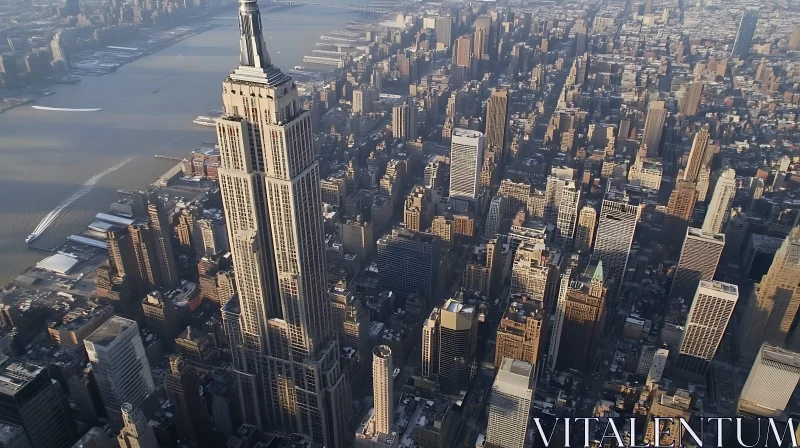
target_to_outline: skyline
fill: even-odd
[[[47,216],[24,243],[38,261],[0,290],[0,354],[3,358],[0,423],[10,444],[38,448],[46,437],[60,448],[91,446],[210,448],[220,446],[301,446],[307,448],[521,448],[583,439],[586,446],[660,446],[687,440],[736,446],[766,431],[795,444],[800,403],[800,287],[794,282],[800,233],[798,130],[800,107],[800,12],[771,1],[754,10],[740,0],[721,8],[707,0],[686,4],[676,0],[396,4],[375,0],[364,7],[221,0],[61,0],[51,6],[0,6],[0,98],[11,121],[41,113],[41,135],[27,127],[19,152],[50,136],[73,132],[100,156],[83,160],[64,142],[41,166],[61,165],[64,177],[106,166]],[[147,172],[140,153],[150,153],[171,166],[144,189],[136,184]],[[49,240],[85,213],[90,222],[55,248]],[[278,67],[286,48],[308,48],[301,65]],[[718,432],[703,430],[712,415],[737,420]],[[131,152],[128,129],[139,127],[143,152]],[[59,107],[61,98],[96,102],[97,107]],[[173,149],[199,136],[201,144],[175,158]],[[12,196],[22,184],[0,172]],[[47,431],[37,430],[46,414],[59,420]],[[614,417],[631,425],[607,434]],[[273,27],[276,18],[310,18]],[[129,121],[117,118],[124,103]],[[119,152],[128,159],[107,164]]]

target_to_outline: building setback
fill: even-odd
[[[314,150],[311,112],[301,109],[297,84],[273,64],[265,46],[259,9],[255,0],[242,0],[239,4],[240,63],[222,83],[223,116],[216,123],[221,160],[219,176],[238,294],[238,309],[225,312],[232,300],[223,309],[225,326],[230,328],[234,375],[245,422],[264,431],[274,428],[303,434],[313,443],[328,446],[349,446],[353,436],[346,423],[350,416],[350,390],[339,364],[340,350],[333,326],[331,308],[328,297],[319,167]],[[413,117],[406,117],[405,124],[414,123]]]

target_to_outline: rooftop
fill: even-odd
[[[504,314],[503,319],[508,319],[517,322],[523,322],[530,317],[533,317],[537,319],[542,319],[544,315],[544,307],[543,302],[525,294],[512,294],[509,301],[510,303]]]
[[[761,349],[761,353],[762,359],[765,359],[786,365],[800,368],[800,353],[778,346],[767,343],[763,343]]]
[[[468,315],[474,314],[475,308],[471,306],[467,306],[462,303],[457,301],[453,299],[448,299],[443,308],[447,312],[463,314]]]
[[[699,284],[698,292],[700,288],[709,289],[714,291],[721,292],[738,296],[739,291],[737,286],[733,284],[717,281],[709,281],[701,280]]]
[[[721,233],[714,234],[703,232],[700,228],[689,227],[687,230],[687,234],[696,237],[710,240],[712,239],[724,243],[725,239],[725,235]]]
[[[14,395],[32,381],[44,368],[35,364],[20,360],[3,357],[0,366],[0,393],[8,395]]]
[[[114,316],[104,323],[85,339],[96,345],[107,345],[111,343],[125,331],[129,328],[136,325],[135,321],[118,316]]]
[[[452,134],[453,137],[478,138],[481,137],[485,134],[479,131],[461,128],[453,129]]]

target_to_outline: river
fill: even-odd
[[[215,140],[214,129],[193,124],[193,118],[221,107],[221,81],[238,61],[238,32],[235,10],[214,19],[223,26],[197,35],[124,66],[113,73],[97,77],[87,76],[78,84],[53,86],[54,95],[37,100],[36,105],[61,108],[101,108],[100,112],[60,112],[34,109],[28,106],[17,107],[0,115],[0,282],[1,286],[47,254],[27,247],[23,240],[49,212],[75,193],[93,176],[129,158],[134,158],[122,168],[101,178],[91,190],[67,208],[35,242],[39,245],[50,247],[61,245],[70,234],[82,231],[96,213],[107,211],[110,203],[120,197],[116,189],[140,189],[146,187],[176,162],[153,158],[157,154],[182,158],[202,142]],[[262,19],[266,41],[273,63],[285,69],[302,64],[302,57],[315,49],[321,33],[343,28],[346,22],[358,18],[359,13],[335,9],[304,6],[265,14]],[[369,0],[331,0],[330,3],[366,4]]]

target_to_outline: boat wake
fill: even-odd
[[[94,175],[82,185],[80,189],[66,199],[46,215],[38,224],[26,241],[29,242],[36,238],[49,228],[62,212],[83,196],[91,191],[100,179],[106,175],[121,168],[134,159],[128,158],[121,162]]]
[[[178,60],[182,58],[183,56],[188,50],[184,50],[184,51],[180,53],[180,54],[175,57],[175,60]]]
[[[33,105],[32,108],[38,110],[50,111],[65,112],[93,112],[102,111],[101,108],[66,108],[50,107]]]

